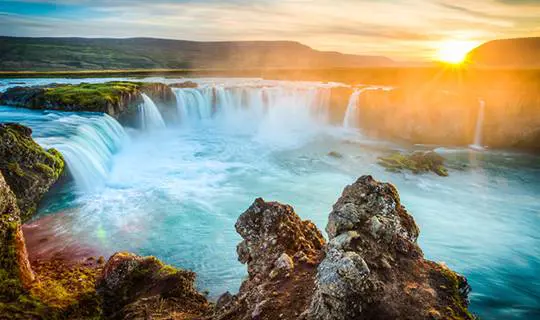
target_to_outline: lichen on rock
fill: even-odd
[[[315,293],[307,313],[308,319],[320,320],[371,319],[475,319],[467,310],[467,294],[470,289],[464,277],[439,264],[424,259],[423,254],[416,242],[419,232],[414,220],[401,204],[397,190],[390,184],[376,181],[370,176],[363,176],[346,188],[330,214],[327,230],[330,240],[326,248],[326,255],[318,268]]]
[[[389,171],[392,172],[399,172],[403,170],[409,170],[416,174],[428,172],[432,172],[440,176],[448,176],[448,172],[444,165],[445,159],[434,151],[429,151],[425,152],[419,151],[408,154],[397,152],[385,157],[379,157],[378,163]]]
[[[18,206],[21,211],[21,220],[24,222],[31,218],[35,212],[39,201],[42,197],[59,178],[63,172],[64,168],[64,161],[62,156],[57,150],[53,149],[45,150],[34,141],[31,136],[32,132],[30,128],[18,124],[10,123],[0,124],[0,170],[9,186],[16,196]]]

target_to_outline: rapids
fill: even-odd
[[[486,319],[530,319],[540,316],[540,240],[538,234],[540,223],[540,162],[538,157],[510,152],[438,148],[448,160],[451,175],[445,179],[437,176],[386,172],[376,164],[378,156],[387,150],[411,150],[421,148],[366,138],[351,120],[344,120],[338,125],[329,123],[330,106],[329,89],[335,85],[312,82],[282,82],[251,79],[197,79],[201,87],[194,89],[174,89],[179,121],[170,123],[163,119],[156,105],[145,98],[145,106],[141,106],[141,129],[124,128],[115,120],[104,114],[80,114],[29,110],[0,107],[0,121],[20,122],[31,127],[38,142],[46,147],[55,147],[65,155],[73,180],[50,193],[44,201],[35,222],[44,216],[55,217],[56,232],[95,249],[105,255],[121,249],[144,255],[154,255],[168,263],[197,271],[199,289],[208,289],[213,298],[228,290],[234,293],[246,274],[245,267],[237,261],[235,248],[240,239],[234,229],[235,220],[257,197],[291,204],[302,218],[314,221],[323,231],[331,208],[345,186],[361,175],[370,174],[379,180],[390,181],[397,186],[404,204],[420,226],[420,244],[428,258],[446,263],[453,269],[466,275],[473,289],[471,296],[471,310]],[[101,79],[55,79],[54,82],[105,81]],[[34,80],[16,80],[30,84],[53,82],[46,79]],[[145,79],[166,82],[179,82],[172,79]],[[341,154],[342,158],[329,156],[331,151]],[[0,83],[4,88],[10,86],[7,80]],[[358,108],[347,112],[362,113]]]

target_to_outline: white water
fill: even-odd
[[[246,274],[245,266],[238,263],[235,248],[240,239],[233,228],[236,218],[258,197],[292,204],[301,218],[313,220],[322,231],[332,206],[345,186],[364,174],[371,174],[379,180],[390,181],[398,187],[403,204],[413,215],[421,230],[420,245],[429,259],[444,262],[457,271],[466,275],[473,288],[471,297],[473,311],[486,319],[537,319],[540,291],[540,248],[538,234],[540,203],[540,168],[538,159],[521,154],[504,154],[491,151],[478,153],[463,149],[447,155],[450,168],[450,177],[387,172],[377,165],[377,157],[398,147],[379,140],[370,140],[370,145],[355,142],[363,141],[357,131],[334,127],[328,124],[327,115],[330,109],[324,84],[249,82],[239,85],[232,80],[224,81],[212,80],[202,83],[198,89],[177,89],[178,113],[183,121],[179,125],[134,135],[133,140],[108,159],[98,159],[97,163],[104,163],[105,180],[98,192],[73,192],[68,184],[46,200],[39,214],[65,217],[58,230],[82,243],[98,247],[104,254],[126,249],[142,255],[155,255],[167,263],[196,271],[200,290],[208,289],[214,297],[227,290],[235,291]],[[0,107],[0,121],[17,121],[32,126],[40,144],[57,147],[62,142],[84,145],[87,141],[101,140],[93,135],[79,141],[77,135],[85,135],[74,129],[84,123],[94,127],[108,119],[102,115],[52,113],[8,108],[4,114]],[[328,156],[330,150],[342,154],[341,159]],[[94,181],[87,182],[99,184],[102,174]]]
[[[145,130],[151,130],[162,129],[166,127],[165,123],[160,112],[158,108],[155,104],[147,95],[143,93],[142,95],[143,99],[143,103],[139,105],[139,111],[140,123],[141,127]]]
[[[269,86],[265,87],[255,86],[236,87],[232,86],[213,86],[194,89],[174,89],[177,101],[177,111],[182,120],[182,125],[195,125],[211,120],[233,130],[244,132],[251,131],[257,131],[253,138],[270,146],[293,147],[320,132],[328,129],[329,97],[329,90],[325,88],[288,86]]]
[[[37,142],[47,148],[54,148],[61,152],[79,190],[86,192],[98,190],[104,185],[109,175],[113,156],[129,139],[122,126],[114,119],[106,114],[86,113],[75,114],[71,113],[34,111],[1,107],[0,116],[4,122],[21,122],[29,125],[34,129],[33,135]]]
[[[359,104],[360,97],[363,91],[364,90],[355,90],[351,96],[347,107],[343,122],[343,127],[348,129],[353,128],[359,128],[359,119],[360,115]]]
[[[482,143],[483,133],[483,126],[485,110],[485,101],[483,100],[479,100],[479,106],[477,120],[475,128],[475,132],[474,141],[472,145],[469,146],[473,149],[480,150],[481,150],[485,149]]]

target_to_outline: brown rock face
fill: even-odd
[[[240,291],[236,296],[225,295],[219,302],[213,319],[296,319],[307,308],[310,296],[314,287],[314,279],[317,265],[321,258],[322,249],[325,241],[321,234],[311,221],[302,221],[294,211],[292,207],[274,202],[266,202],[259,197],[239,218],[235,226],[237,231],[244,240],[238,245],[237,250],[240,262],[248,264],[249,279],[242,284]]]
[[[175,315],[179,318],[195,315],[202,315],[209,307],[206,298],[194,289],[195,273],[190,271],[180,270],[163,264],[154,257],[142,257],[127,253],[117,253],[109,259],[104,268],[102,276],[97,285],[97,292],[103,299],[103,313],[107,318],[116,319],[146,319],[151,318],[158,319],[165,316]]]
[[[346,187],[330,214],[327,230],[330,240],[326,248],[326,256],[318,267],[315,293],[307,313],[309,319],[325,320],[368,319],[474,319],[467,311],[466,295],[470,289],[465,279],[442,265],[424,259],[423,254],[416,242],[419,232],[414,220],[401,204],[397,191],[392,184],[377,182],[370,176],[363,176],[352,185]]]
[[[21,285],[27,289],[34,280],[34,276],[29,262],[23,235],[21,228],[20,212],[17,206],[15,197],[0,172],[0,273],[2,277],[0,280],[0,296],[3,297],[2,291],[11,289],[15,291],[15,286]]]

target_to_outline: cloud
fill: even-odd
[[[396,59],[427,58],[438,42],[453,38],[483,41],[510,36],[523,36],[540,35],[538,17],[540,13],[539,1],[521,1],[519,6],[508,0],[436,0],[342,0],[338,3],[334,0],[283,0],[279,1],[263,0],[230,0],[226,2],[215,0],[117,0],[113,1],[97,0],[18,0],[0,2],[0,11],[5,13],[0,22],[0,33],[6,35],[23,36],[154,37],[208,41],[215,40],[292,40],[304,43],[318,49],[340,51],[348,53],[386,54]]]

